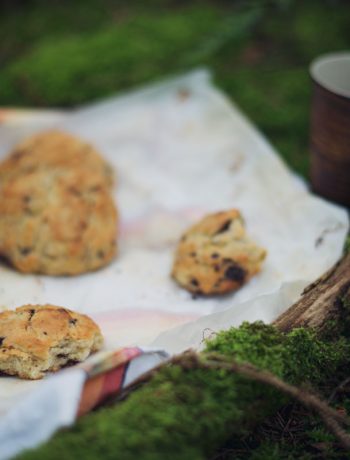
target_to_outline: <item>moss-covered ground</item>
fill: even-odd
[[[165,0],[129,1],[95,0],[25,1],[14,0],[0,3],[0,105],[45,106],[58,106],[69,107],[92,101],[135,86],[198,66],[208,66],[214,71],[217,84],[233,98],[266,135],[290,165],[304,176],[308,175],[308,124],[311,88],[308,73],[308,65],[313,58],[322,53],[350,48],[350,3],[346,0],[245,0],[197,0],[185,1]]]
[[[305,410],[300,418],[301,408],[295,405],[286,406],[290,399],[272,386],[262,384],[229,370],[198,366],[185,356],[176,364],[168,365],[159,370],[147,384],[130,394],[126,400],[111,407],[101,409],[83,418],[71,429],[59,433],[50,442],[38,449],[21,456],[21,460],[74,460],[81,457],[87,460],[109,459],[186,460],[202,460],[214,458],[268,459],[273,458],[322,458],[311,455],[320,451],[327,454],[326,458],[346,458],[334,438],[322,425],[317,417],[310,417]],[[324,397],[329,397],[330,391],[346,377],[350,362],[350,342],[344,337],[330,340],[320,340],[312,332],[300,329],[287,335],[277,332],[273,327],[257,323],[243,325],[239,328],[220,333],[208,343],[202,359],[215,353],[237,363],[248,362],[263,370],[269,370],[289,383],[311,387]],[[276,433],[285,417],[279,415],[280,423],[276,424],[276,411],[284,406],[289,421],[295,418],[299,425],[296,433],[294,425],[284,427],[283,433]]]
[[[346,0],[189,0],[118,0],[8,0],[0,2],[0,106],[72,107],[132,88],[145,83],[200,66],[212,68],[217,84],[239,105],[264,133],[292,168],[308,177],[308,124],[311,93],[308,66],[312,59],[325,52],[350,49],[350,2]],[[160,458],[271,459],[341,459],[348,458],[317,417],[310,417],[297,403],[288,404],[259,424],[253,431],[240,432],[233,427],[244,410],[233,386],[236,377],[202,371],[191,372],[175,367],[164,371],[149,385],[132,394],[128,400],[85,417],[71,430],[58,434],[52,442],[27,457],[40,460],[59,458],[124,459],[116,447],[130,447],[125,452],[139,452],[134,458],[158,458],[147,453],[152,442],[159,442]],[[276,373],[292,381],[296,371],[306,369],[304,379],[316,386],[326,397],[341,380],[349,366],[348,362],[336,369],[330,366],[338,361],[324,350],[310,347],[299,351],[301,359],[314,350],[317,365],[287,369],[296,359],[285,360],[278,341],[271,344],[272,355],[263,347],[249,347],[250,360],[257,359]],[[344,389],[336,394],[333,402],[340,410],[350,412],[350,394]],[[230,353],[237,348],[229,334],[220,336],[215,343],[221,352]],[[259,402],[271,396],[271,390],[260,388]],[[167,410],[158,412],[149,405],[163,402]],[[171,457],[167,449],[172,441],[178,457]],[[273,391],[272,399],[280,406],[282,396]],[[318,374],[329,365],[332,376]],[[256,391],[258,385],[251,383],[247,388]],[[340,358],[333,346],[326,348]],[[248,383],[240,379],[241,390]],[[142,435],[145,429],[150,430],[147,437]]]

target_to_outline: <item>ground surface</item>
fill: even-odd
[[[299,1],[283,0],[267,1],[201,0],[181,1],[167,0],[129,1],[93,0],[77,1],[9,0],[0,2],[0,106],[76,106],[144,83],[199,66],[207,66],[213,70],[217,83],[255,122],[293,168],[307,177],[308,171],[308,124],[311,88],[307,66],[313,58],[325,52],[350,48],[350,1]]]

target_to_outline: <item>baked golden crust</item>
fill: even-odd
[[[112,185],[113,181],[113,173],[112,169],[109,165],[92,146],[69,134],[55,130],[50,130],[31,136],[15,146],[8,156],[0,165],[0,182],[11,177],[33,172],[39,170],[53,169],[56,170],[78,168],[83,168],[95,174],[98,173],[103,177],[107,185]]]
[[[25,273],[39,273],[51,275],[75,275],[97,269],[109,263],[115,255],[117,247],[116,243],[118,218],[117,211],[110,193],[110,182],[98,166],[101,162],[104,166],[104,162],[98,155],[94,169],[95,156],[91,163],[75,164],[74,155],[72,160],[66,159],[61,164],[56,152],[50,160],[50,150],[47,158],[41,160],[41,146],[39,151],[32,150],[25,161],[20,159],[17,166],[9,169],[10,159],[0,166],[4,174],[0,179],[0,254],[8,260],[18,270]],[[51,134],[58,143],[56,133],[43,135],[44,145],[49,144]],[[28,140],[28,146],[36,145],[40,136]],[[68,139],[64,136],[64,144]],[[27,168],[30,163],[33,167]]]
[[[103,338],[99,328],[94,321],[85,315],[77,313],[65,308],[49,305],[25,305],[14,310],[10,310],[0,313],[0,371],[10,375],[15,375],[25,379],[40,379],[49,371],[56,371],[70,362],[77,362],[85,360],[90,353],[97,351],[102,347]]]
[[[98,174],[94,175],[88,171],[76,169],[60,173],[50,170],[40,170],[10,179],[0,185],[0,253],[9,260],[12,265],[20,271],[30,273],[40,273],[52,275],[73,275],[96,269],[109,263],[116,253],[117,213],[111,196],[107,187]]]
[[[246,283],[250,278],[261,270],[262,263],[266,256],[266,251],[259,247],[246,236],[243,220],[238,210],[230,210],[212,214],[205,217],[199,222],[191,227],[182,237],[176,250],[172,273],[173,278],[183,287],[192,293],[205,295],[222,294],[236,290]]]

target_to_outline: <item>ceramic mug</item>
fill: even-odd
[[[334,202],[350,207],[350,52],[328,54],[320,57],[313,61],[310,67],[310,72],[313,83],[313,93],[311,113],[311,181],[313,190],[318,194]]]

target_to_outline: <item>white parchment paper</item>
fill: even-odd
[[[47,117],[15,117],[0,125],[0,160],[14,143],[30,133],[54,125],[92,142],[116,169],[117,185],[114,191],[121,218],[120,250],[118,258],[109,266],[97,272],[71,278],[62,278],[22,275],[4,266],[0,266],[0,305],[12,308],[27,303],[51,303],[65,306],[92,315],[100,325],[106,337],[106,347],[151,344],[171,352],[179,352],[189,347],[200,347],[205,331],[216,331],[249,320],[261,319],[270,322],[296,300],[305,286],[323,273],[340,257],[349,223],[346,211],[311,195],[303,182],[288,170],[271,146],[224,95],[212,85],[208,71],[198,71],[153,87],[78,110],[70,114],[54,113]],[[248,233],[269,252],[262,272],[238,292],[221,298],[194,298],[179,287],[169,278],[174,248],[182,232],[193,222],[206,213],[230,208],[240,208],[246,222]],[[16,391],[28,395],[41,383],[19,382],[15,379],[0,378],[0,439],[6,437],[6,426],[1,421],[16,404]],[[66,393],[72,387],[64,385]]]

